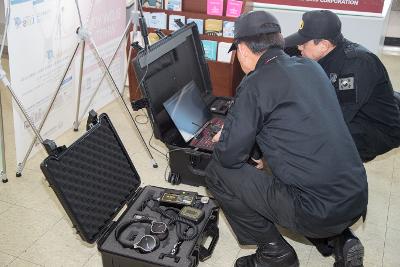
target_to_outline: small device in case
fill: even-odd
[[[204,216],[204,212],[203,210],[188,206],[186,206],[182,208],[179,214],[180,217],[196,222],[194,223],[198,223],[203,220]]]
[[[165,190],[162,194],[160,198],[160,204],[164,205],[180,207],[187,206],[192,206],[194,203],[196,199],[197,195],[197,193],[193,192],[180,191],[176,190]]]

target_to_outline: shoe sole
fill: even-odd
[[[299,267],[300,265],[298,260],[296,260],[296,262],[291,265],[287,266],[288,267]],[[235,263],[234,267],[237,267],[238,266],[236,262]]]
[[[356,239],[351,241],[344,245],[343,252],[345,267],[363,267],[364,248],[360,241]]]

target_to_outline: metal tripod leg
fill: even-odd
[[[17,104],[31,128],[43,147],[46,151],[47,151],[43,143],[43,140],[31,119],[25,110],[25,109],[22,104],[19,100],[14,92],[8,79],[7,78],[5,73],[3,69],[0,69],[0,78],[4,85],[5,85],[12,95],[13,98]]]
[[[84,66],[85,48],[86,43],[83,39],[81,42],[81,52],[80,71],[79,81],[78,90],[77,102],[76,111],[76,115],[74,125],[74,131],[78,131],[79,123],[78,118],[79,120],[79,113],[80,103],[82,88],[83,70]]]
[[[103,81],[106,76],[106,72],[104,72],[101,79],[96,88],[82,114],[83,114],[77,123],[79,128],[79,126],[83,118],[88,111],[94,99],[98,92]],[[126,38],[124,37],[128,34],[131,23],[128,23],[124,32],[120,40],[117,48],[114,53],[108,66],[106,67],[109,69],[114,61],[119,50],[120,49],[124,39]]]
[[[98,60],[101,64],[100,64],[103,68],[107,75],[107,76],[112,84],[112,86],[117,94],[118,94],[125,108],[131,119],[131,120],[135,127],[138,135],[141,141],[146,149],[146,151],[152,161],[153,167],[157,169],[158,165],[150,151],[134,119],[126,103],[113,78],[103,59],[102,59],[96,46],[92,39],[90,39],[90,41],[94,49],[94,52]]]
[[[62,85],[68,72],[73,61],[75,57],[80,44],[81,43],[77,43],[73,53],[70,58],[69,62],[60,80],[59,80],[57,89],[51,100],[46,112],[38,128],[39,134],[42,129],[52,108],[59,93]],[[18,168],[16,174],[17,177],[20,177],[31,152],[36,142],[37,138],[36,136],[35,136],[32,141],[30,146],[22,162],[18,164]]]
[[[124,77],[122,87],[121,93],[123,96],[125,89],[125,85],[128,77],[129,63],[131,57],[132,51],[132,47],[130,46],[128,53],[128,63],[124,73]]]
[[[8,182],[6,169],[5,152],[4,134],[3,121],[3,116],[1,98],[1,94],[0,97],[0,135],[1,141],[0,139],[1,151],[2,155],[1,156],[2,160],[1,164],[2,164],[3,169],[1,169],[0,175],[3,183],[7,183]]]

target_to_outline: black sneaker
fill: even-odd
[[[350,229],[346,229],[336,240],[335,245],[335,262],[334,267],[363,267],[364,248],[359,239],[354,235]]]
[[[335,239],[329,238],[312,238],[306,237],[317,249],[322,256],[327,257],[333,255],[334,251],[334,249]]]
[[[251,255],[242,257],[236,260],[235,267],[298,267],[299,263],[296,252],[282,237],[283,241],[265,244],[258,246],[256,253]]]

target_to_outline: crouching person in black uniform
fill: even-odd
[[[317,10],[304,13],[298,32],[286,38],[285,42],[287,47],[298,46],[302,56],[318,61],[330,79],[335,88],[343,112],[344,118],[355,142],[361,158],[365,162],[372,160],[378,155],[385,153],[394,148],[399,147],[400,143],[400,118],[398,94],[394,93],[387,71],[378,57],[360,45],[344,39],[341,33],[341,21],[336,14],[328,10]]]
[[[239,258],[234,265],[239,267],[250,266],[267,267],[298,266],[298,258],[293,248],[286,242],[277,229],[276,224],[308,237],[325,256],[334,254],[337,266],[362,266],[364,253],[362,243],[347,229],[358,220],[366,211],[368,196],[368,189],[365,171],[351,136],[345,123],[332,85],[320,66],[316,62],[304,58],[290,57],[283,52],[284,43],[279,24],[275,17],[263,11],[257,11],[240,16],[235,25],[235,40],[232,48],[237,50],[237,55],[242,68],[247,75],[239,86],[234,104],[227,115],[223,129],[215,138],[216,144],[212,160],[207,168],[207,187],[220,204],[240,244],[259,246],[255,254]],[[258,145],[272,172],[271,176],[247,163],[254,143]]]

